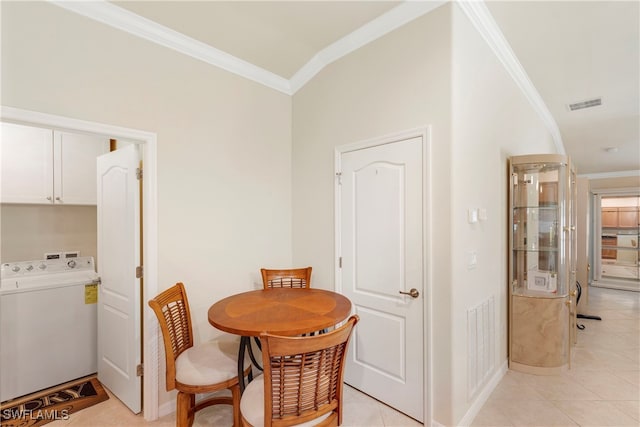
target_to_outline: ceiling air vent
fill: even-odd
[[[587,100],[571,104],[568,105],[569,110],[572,111],[588,108],[602,105],[602,98],[595,98],[593,99]]]

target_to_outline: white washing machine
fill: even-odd
[[[7,263],[1,265],[0,300],[0,402],[12,399],[95,373],[97,369],[97,290],[98,278],[92,256],[67,259],[42,260]]]

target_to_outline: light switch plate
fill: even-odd
[[[469,209],[468,210],[468,223],[474,223],[478,222],[478,209],[476,208],[471,208]]]

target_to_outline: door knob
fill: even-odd
[[[400,291],[398,292],[401,294],[408,295],[412,297],[412,298],[416,298],[419,296],[419,292],[417,289],[413,288],[408,292]]]

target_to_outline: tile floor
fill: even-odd
[[[640,426],[640,293],[591,287],[589,314],[602,316],[602,321],[578,319],[586,328],[579,332],[577,345],[572,349],[572,370],[556,376],[537,376],[508,371],[474,420],[471,426]],[[415,421],[351,388],[346,386],[343,427],[397,427],[422,426]],[[51,427],[67,425],[87,427],[118,426],[175,426],[175,418],[172,414],[148,424],[142,417],[133,415],[114,397],[107,401],[73,414],[69,419],[49,423]],[[231,425],[231,409],[224,406],[215,406],[202,411],[196,416],[195,427]]]
[[[591,287],[588,314],[601,316],[603,321],[578,319],[578,323],[584,325],[586,329],[578,331],[578,342],[572,349],[572,368],[564,374],[553,376],[538,376],[508,371],[474,420],[471,426],[640,426],[640,293]]]

